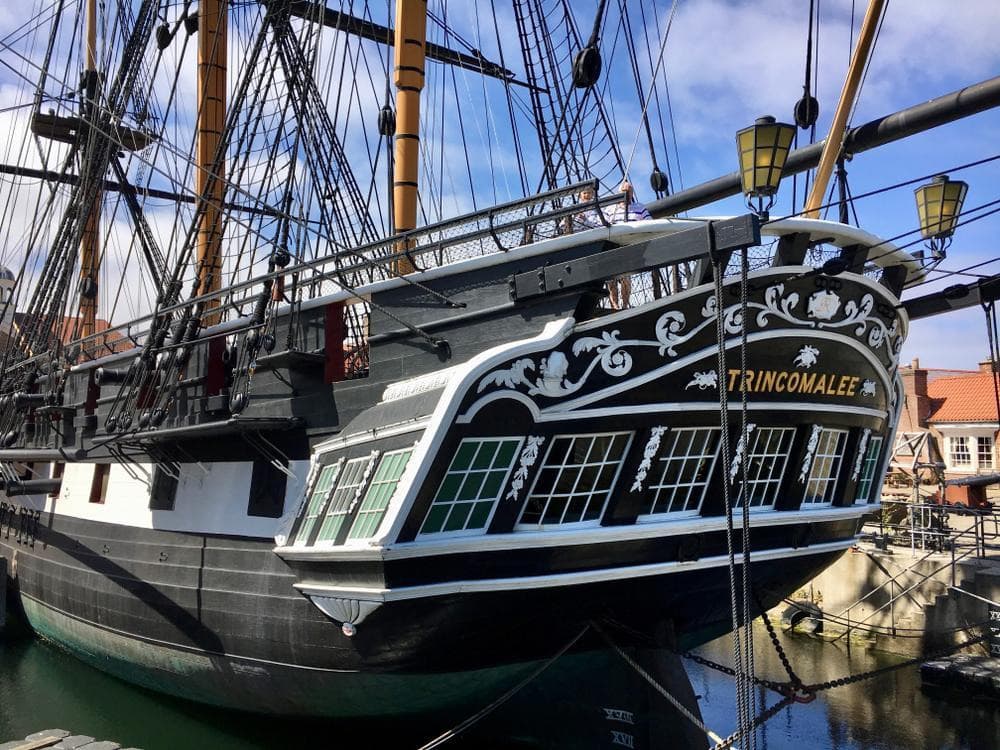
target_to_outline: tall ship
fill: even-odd
[[[671,195],[662,96],[663,19],[598,3],[584,9],[549,0],[483,4],[478,15],[416,0],[382,6],[289,0],[53,3],[1,43],[22,83],[15,134],[5,156],[0,393],[0,556],[7,560],[9,597],[36,633],[125,680],[210,704],[287,715],[372,718],[470,711],[492,700],[565,648],[579,655],[603,644],[577,634],[594,623],[624,647],[691,648],[734,629],[734,584],[752,581],[753,609],[775,605],[854,545],[863,517],[876,508],[902,402],[898,360],[913,311],[900,297],[938,262],[965,184],[942,177],[921,193],[938,254],[922,254],[841,221],[819,218],[825,181],[800,215],[768,216],[782,170],[831,169],[844,149],[793,146],[795,128],[764,117],[737,136],[740,175]],[[915,109],[874,129],[839,130],[826,140],[856,153],[921,127],[996,105],[996,81]],[[729,218],[680,216],[726,191],[746,194],[751,210]],[[656,199],[640,207],[622,180],[645,192],[649,170]],[[916,317],[950,305],[954,295],[918,304]]]

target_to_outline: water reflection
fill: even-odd
[[[826,690],[810,704],[793,704],[771,719],[758,734],[758,748],[765,750],[803,749],[842,750],[881,748],[888,750],[944,749],[995,750],[1000,747],[1000,704],[975,700],[972,695],[922,691],[918,667],[907,667],[858,683]],[[843,642],[833,645],[805,636],[782,634],[779,639],[797,673],[805,684],[823,682],[900,662],[904,659],[853,648],[849,654]],[[702,696],[700,705],[705,723],[724,737],[735,729],[735,701],[732,678],[690,662],[687,669],[696,693]],[[758,676],[783,682],[787,677],[763,626],[754,631],[755,666]],[[698,652],[711,660],[726,664],[732,664],[732,640],[727,636],[705,646]],[[764,699],[769,707],[779,699],[771,690],[758,693],[758,712]]]
[[[91,668],[57,648],[29,639],[0,641],[0,742],[54,726],[150,750],[200,747],[224,750],[289,747],[291,737],[300,745],[414,748],[431,737],[404,725],[379,725],[378,741],[373,744],[371,727],[245,715],[193,704],[130,686]],[[1000,704],[975,701],[970,695],[958,696],[922,693],[917,667],[910,667],[867,681],[826,691],[814,703],[788,707],[766,724],[758,738],[759,750],[960,749],[989,750],[1000,748]],[[804,637],[781,635],[782,642],[797,672],[806,683],[820,682],[898,662],[890,656],[874,656],[855,647],[850,655],[845,648]],[[735,728],[735,703],[731,678],[688,661],[688,671],[707,725],[725,737]],[[782,681],[785,673],[763,628],[754,633],[757,674]],[[704,656],[725,664],[732,663],[730,638],[724,637],[700,649]],[[449,748],[509,747],[496,741],[488,744],[481,736],[445,744]],[[580,695],[586,686],[579,685],[551,698],[549,708]],[[671,732],[660,747],[676,750],[677,734]],[[757,697],[771,706],[778,698],[771,692]],[[596,737],[594,747],[607,747],[607,742]]]

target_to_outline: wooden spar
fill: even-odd
[[[398,233],[416,228],[418,185],[420,94],[424,84],[427,0],[397,0],[394,47],[397,123],[394,146],[395,150],[393,193],[393,232]],[[415,271],[413,263],[406,257],[398,260],[395,265],[396,272],[401,275]]]
[[[82,338],[96,333],[98,279],[100,267],[100,249],[99,245],[102,193],[98,187],[93,201],[88,208],[81,237],[80,252],[80,318],[78,336]],[[88,0],[86,9],[84,50],[85,60],[86,99],[85,104],[89,121],[96,124],[98,90],[97,83],[97,57],[96,52],[97,0]],[[80,171],[84,177],[81,195],[88,195],[90,186],[86,177],[91,169],[85,163]],[[91,149],[84,148],[85,157]]]
[[[197,258],[200,295],[218,290],[221,286],[222,265],[221,258],[222,205],[224,196],[225,164],[219,153],[226,113],[227,39],[227,26],[228,0],[201,0],[199,4],[198,29],[198,87],[197,146],[195,180],[195,191],[199,201],[199,222],[197,242]],[[210,313],[203,318],[203,324],[211,325],[219,321],[218,313]],[[218,308],[219,300],[214,298],[205,304],[208,309]]]
[[[857,45],[854,51],[841,95],[816,173],[813,186],[805,207],[804,216],[808,218],[819,218],[819,208],[822,204],[833,169],[842,149],[847,120],[853,107],[865,66],[868,60],[880,17],[886,0],[870,0],[861,29]]]

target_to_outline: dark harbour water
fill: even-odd
[[[135,688],[88,667],[57,648],[29,638],[0,640],[0,742],[55,727],[152,750],[187,748],[231,749],[304,747],[355,748],[414,748],[431,737],[424,733],[408,736],[405,728],[392,730],[321,722],[288,721],[212,709]],[[974,750],[1000,749],[1000,704],[975,701],[971,695],[932,695],[922,691],[916,668],[908,668],[873,680],[827,691],[812,704],[794,705],[772,719],[758,735],[759,750],[802,749],[833,750],[863,748],[908,749],[968,748]],[[871,656],[855,648],[850,656],[841,648],[803,637],[783,636],[783,642],[802,679],[809,684],[893,663],[891,658]],[[734,699],[731,678],[689,662],[687,668],[707,725],[723,737],[734,729]],[[765,634],[758,631],[755,650],[758,674],[780,680],[784,673]],[[704,656],[729,664],[732,644],[727,636],[700,649]],[[503,743],[478,737],[447,743],[443,747],[471,748],[504,747]],[[663,748],[677,747],[668,737]],[[612,747],[603,740],[593,747]],[[777,699],[767,695],[768,706]]]

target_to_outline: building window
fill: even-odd
[[[745,449],[746,473],[747,480],[745,488],[741,487],[736,503],[737,507],[743,504],[745,496],[749,498],[749,508],[773,508],[785,470],[794,434],[794,428],[759,428],[750,432],[744,441],[749,447]],[[742,468],[734,464],[735,473],[733,481],[739,486],[742,480]]]
[[[873,437],[868,444],[861,468],[857,492],[856,502],[871,502],[873,491],[876,486],[875,478],[879,466],[878,461],[880,454],[882,441],[882,437]]]
[[[833,500],[847,439],[847,431],[843,430],[824,429],[820,431],[803,499],[803,504],[831,504]]]
[[[993,469],[993,439],[989,436],[979,436],[977,439],[977,460],[979,469]]]
[[[663,457],[657,462],[659,477],[648,486],[651,496],[641,514],[657,514],[681,512],[696,512],[700,509],[715,462],[719,447],[720,428],[685,428],[673,430],[668,433]]]
[[[324,508],[339,474],[343,461],[322,466],[313,483],[305,511],[293,544],[297,546],[302,546],[306,545]]]
[[[248,515],[257,517],[280,518],[283,513],[288,477],[283,467],[276,466],[272,461],[264,459],[258,459],[253,462],[248,509]]]
[[[622,459],[631,440],[631,432],[574,436],[558,436],[554,438],[518,521],[522,527],[540,527],[551,524],[563,524],[598,520],[602,514],[620,469]]]
[[[955,466],[971,467],[971,456],[969,442],[969,438],[966,436],[949,437],[951,460],[951,464]]]
[[[340,531],[345,519],[351,511],[353,503],[366,479],[367,471],[377,454],[372,454],[367,456],[352,459],[346,462],[330,501],[328,509],[316,539],[317,542],[335,540]]]
[[[95,464],[89,499],[90,503],[103,504],[106,500],[110,468],[110,464]]]
[[[159,465],[154,466],[150,492],[149,508],[153,510],[161,510],[172,511],[174,508],[178,483],[179,467],[175,464],[167,466]]]
[[[485,528],[505,485],[522,442],[521,438],[475,439],[462,440],[451,462],[429,510],[421,529],[421,534],[464,531]]]
[[[373,536],[384,518],[388,506],[410,457],[413,449],[408,449],[384,454],[362,501],[348,534],[348,539],[364,539]]]

